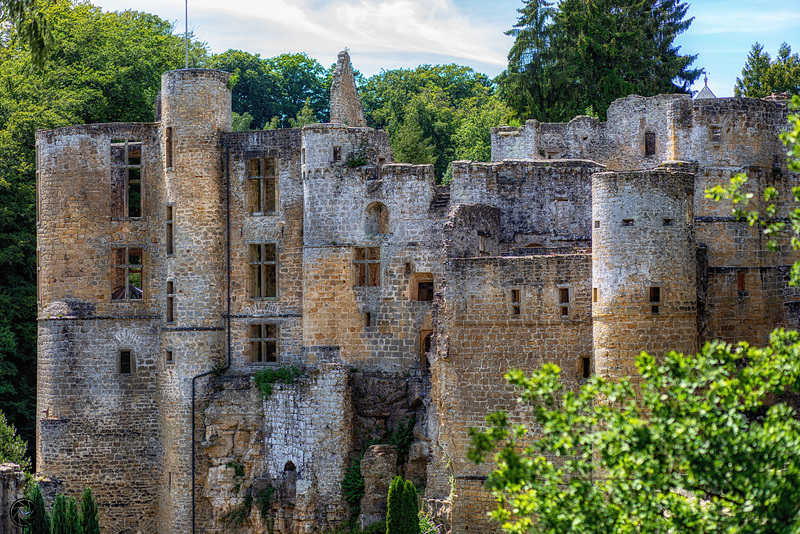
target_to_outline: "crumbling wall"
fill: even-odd
[[[343,51],[338,54],[337,62],[332,77],[331,86],[330,123],[337,124],[342,124],[355,127],[363,127],[367,126],[362,104],[358,95],[348,51]]]

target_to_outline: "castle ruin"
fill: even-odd
[[[68,495],[93,487],[105,532],[158,533],[217,532],[239,515],[239,532],[317,533],[347,522],[352,511],[342,484],[358,457],[368,490],[361,507],[362,525],[380,518],[382,480],[398,471],[424,489],[425,506],[459,533],[496,531],[485,515],[494,503],[482,485],[490,468],[467,461],[468,427],[481,426],[487,413],[504,408],[516,420],[524,416],[503,376],[511,366],[530,371],[549,361],[560,366],[565,384],[576,388],[593,373],[614,377],[635,375],[634,358],[639,352],[692,351],[713,338],[762,344],[773,327],[800,327],[800,293],[787,285],[789,268],[797,256],[784,241],[778,253],[768,252],[759,230],[731,217],[730,206],[705,199],[704,190],[744,171],[755,198],[772,185],[786,202],[798,177],[788,172],[779,134],[787,125],[786,102],[738,98],[693,100],[687,95],[631,96],[612,103],[605,123],[582,115],[565,124],[528,123],[492,129],[492,163],[454,161],[452,183],[436,186],[432,166],[395,163],[386,133],[367,128],[346,52],[340,53],[331,94],[331,123],[284,130],[231,132],[231,93],[226,72],[193,69],[164,72],[155,123],[82,125],[37,132],[38,342],[37,472],[57,480]],[[293,383],[275,383],[266,397],[252,380],[256,371],[294,366],[302,371]],[[405,433],[407,447],[373,446]]]

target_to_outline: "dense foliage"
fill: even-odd
[[[782,43],[774,62],[760,43],[755,43],[750,52],[742,72],[742,78],[737,78],[734,88],[734,95],[739,97],[762,98],[773,93],[789,92],[794,95],[800,95],[800,54],[791,52],[791,47],[786,43]]]
[[[26,487],[26,495],[33,503],[33,509],[28,510],[32,515],[33,522],[25,529],[25,534],[50,534],[51,530],[50,514],[46,510],[43,496],[40,488],[37,483],[33,482]]]
[[[386,530],[386,534],[420,534],[420,518],[419,514],[417,492],[415,487],[411,481],[404,481],[402,477],[396,475],[391,483],[388,494],[387,501]]]
[[[681,55],[673,40],[690,26],[692,19],[685,19],[689,4],[676,0],[562,0],[557,3],[544,0],[525,0],[517,24],[508,33],[516,38],[510,51],[508,68],[498,79],[502,94],[519,119],[534,118],[543,121],[565,121],[588,111],[595,111],[603,118],[609,105],[614,99],[633,94],[648,96],[667,93],[688,93],[690,85],[700,76],[700,70],[689,68],[697,56]]]
[[[40,128],[54,128],[72,124],[123,121],[152,121],[155,97],[159,89],[161,72],[184,66],[183,39],[173,35],[171,23],[152,15],[132,11],[104,13],[93,5],[60,0],[43,9],[54,39],[45,55],[45,70],[33,70],[29,53],[12,26],[0,28],[0,408],[28,442],[33,443],[35,415],[36,346],[35,131]],[[207,57],[203,44],[193,43],[191,47],[192,65],[203,65]]]

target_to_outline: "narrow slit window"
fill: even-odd
[[[560,306],[560,315],[563,317],[569,317],[569,303],[570,301],[569,288],[559,288],[558,293],[559,302]]]
[[[166,165],[165,165],[168,169],[173,167],[173,127],[167,127],[165,134],[165,147]]]
[[[174,361],[173,352],[172,350],[166,350],[165,357],[166,363],[170,364],[175,362]]]
[[[354,269],[354,286],[359,287],[375,287],[380,286],[381,280],[380,247],[355,247],[353,263]]]
[[[745,280],[746,275],[745,271],[738,271],[737,274],[737,290],[740,292],[746,291]]]
[[[583,378],[590,378],[591,372],[591,363],[589,357],[582,357],[581,362],[582,370],[581,368]]]
[[[134,248],[126,247],[120,248],[112,249],[112,300],[119,301],[138,301],[143,299],[143,253],[141,248]]]
[[[664,218],[663,221],[663,226],[667,227],[674,226],[674,219],[668,218]]]
[[[599,300],[599,288],[595,287],[593,288],[592,289],[592,301],[593,303],[597,303]]]
[[[711,139],[712,143],[720,143],[722,134],[721,131],[721,127],[717,126],[712,126],[711,131]]]
[[[171,324],[174,320],[174,281],[167,281],[167,293],[166,297],[167,301],[166,312],[166,322]]]
[[[250,324],[250,333],[251,361],[257,363],[278,363],[278,329],[277,324],[267,323],[261,324]]]
[[[166,255],[174,255],[174,223],[173,206],[168,205],[166,208]]]
[[[623,219],[622,222],[622,226],[626,227],[630,227],[634,226],[634,220],[632,219]]]
[[[276,245],[273,243],[258,244],[250,245],[249,250],[249,262],[251,273],[251,279],[250,298],[255,299],[276,298],[277,294],[277,264]]]
[[[656,153],[656,137],[654,132],[649,132],[649,131],[645,133],[645,156],[654,156]]]
[[[340,162],[341,160],[341,147],[339,146],[334,146],[333,149],[333,161],[336,162]]]
[[[511,289],[511,309],[512,315],[521,315],[521,300],[520,296],[521,292],[519,289]]]
[[[111,196],[112,216],[122,218],[138,218],[142,216],[143,197],[142,182],[142,141],[122,140],[113,140],[111,144],[111,175],[112,189]]]
[[[367,327],[371,327],[372,325],[372,317],[370,312],[366,312],[365,314],[364,312],[364,326]]]
[[[652,286],[649,289],[649,303],[660,303],[661,299],[660,287]]]
[[[119,350],[119,374],[132,374],[132,354],[130,350]]]
[[[249,208],[251,213],[270,213],[276,211],[277,201],[277,188],[278,162],[277,158],[259,158],[248,160],[249,202]]]

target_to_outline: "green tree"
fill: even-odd
[[[27,472],[31,467],[29,459],[25,455],[27,446],[25,441],[21,437],[16,434],[16,430],[14,426],[8,424],[5,416],[0,410],[0,463],[12,462],[19,465]]]
[[[779,49],[777,58],[773,61],[768,53],[764,52],[764,47],[758,42],[753,45],[743,69],[741,78],[737,78],[734,88],[734,95],[738,97],[763,98],[773,93],[789,92],[794,95],[800,94],[800,54],[796,53],[792,54],[790,46],[784,42]]]
[[[66,498],[60,493],[55,497],[51,512],[51,530],[52,534],[72,534],[70,528],[67,523],[67,512],[68,504]]]
[[[34,510],[29,510],[33,515],[33,523],[25,528],[25,534],[51,534],[50,515],[47,513],[41,489],[37,482],[32,482],[26,489],[27,497],[33,501],[34,505]]]
[[[800,388],[800,334],[778,330],[772,334],[768,347],[759,350],[744,343],[735,346],[717,341],[706,344],[696,356],[669,352],[660,365],[644,352],[636,361],[642,379],[640,392],[626,379],[614,381],[595,376],[577,392],[565,390],[557,367],[549,363],[530,376],[513,369],[505,377],[519,389],[521,401],[528,406],[538,439],[531,441],[531,426],[512,423],[504,412],[489,415],[490,429],[485,432],[471,431],[473,443],[469,458],[481,462],[491,450],[499,449],[494,458],[498,466],[487,481],[499,504],[492,514],[509,532],[592,533],[647,532],[741,533],[795,533],[800,525],[800,425],[795,408],[783,402],[768,405],[766,398]]]
[[[420,534],[420,525],[418,501],[418,497],[416,488],[410,480],[406,480],[403,489],[404,513],[405,531],[406,534]]]
[[[315,124],[319,122],[314,114],[313,110],[310,105],[310,98],[307,98],[304,106],[297,114],[296,118],[289,118],[289,124],[291,128],[301,128],[306,125],[311,124]]]
[[[416,489],[412,482],[403,480],[402,476],[395,476],[389,488],[387,502],[386,534],[420,534],[420,522]]]
[[[47,19],[44,15],[39,2],[35,0],[1,0],[0,5],[0,25],[7,22],[14,26],[16,34],[21,41],[25,42],[30,50],[32,62],[40,69],[44,63],[46,47],[52,43],[52,37]]]
[[[693,19],[685,19],[689,4],[675,0],[561,0],[557,6],[542,0],[526,0],[520,12],[518,23],[508,33],[516,38],[510,51],[508,68],[498,79],[502,94],[520,119],[533,118],[545,121],[567,121],[590,107],[601,111],[602,119],[609,105],[614,99],[632,94],[647,96],[665,93],[689,93],[689,86],[699,77],[701,70],[689,68],[697,56],[681,55],[673,40],[689,27]]]
[[[87,487],[82,496],[81,503],[81,534],[100,534],[100,531],[98,515],[98,509],[93,497],[91,489]]]
[[[248,111],[241,115],[235,112],[232,112],[232,131],[237,132],[250,130],[251,123],[252,123],[254,118],[253,118]]]

